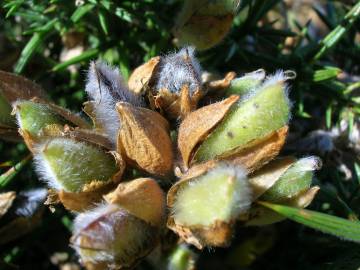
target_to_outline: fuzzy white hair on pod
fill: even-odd
[[[28,217],[30,217],[35,214],[35,213],[43,204],[47,196],[47,189],[43,188],[35,188],[37,189],[33,189],[20,192],[17,197],[16,204],[15,214],[19,216]]]
[[[208,226],[212,224],[217,220],[229,222],[249,209],[252,202],[252,191],[249,185],[245,170],[238,166],[222,163],[205,174],[183,185],[177,192],[175,202],[171,210],[171,213],[177,223],[185,225],[203,225]]]
[[[142,106],[142,100],[129,90],[120,73],[118,68],[108,66],[106,63],[100,62],[91,62],[87,75],[86,91],[90,98],[94,101],[96,120],[102,123],[106,133],[115,146],[118,131],[120,127],[120,122],[115,104],[120,101],[128,102],[136,106]]]
[[[198,61],[195,56],[195,51],[194,47],[184,47],[179,51],[175,53],[170,54],[162,58],[160,62],[160,70],[158,74],[157,82],[155,87],[158,91],[161,89],[167,89],[173,93],[179,93],[184,85],[188,85],[191,96],[197,89],[201,89],[201,67]]]
[[[99,204],[96,208],[80,214],[75,218],[73,230],[73,246],[84,261],[115,263],[113,262],[126,264],[130,260],[142,249],[145,240],[151,238],[150,231],[143,227],[145,222],[129,214],[126,210],[115,204]],[[85,244],[91,246],[84,246],[83,238],[85,238]]]

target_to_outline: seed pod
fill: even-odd
[[[118,135],[118,140],[117,151],[122,154],[123,154],[128,163],[137,167],[142,170],[154,175],[163,176],[168,176],[172,169],[173,159],[172,146],[169,134],[169,129],[168,122],[158,113],[148,109],[135,107],[128,103],[120,102],[116,105],[122,125]]]
[[[314,171],[320,168],[321,162],[319,158],[315,157],[308,157],[297,160],[291,157],[287,157],[281,159],[275,160],[271,162],[252,175],[249,179],[249,182],[253,189],[254,193],[254,198],[263,201],[268,201],[303,208],[307,207],[314,198],[319,189],[318,187],[310,188]],[[259,205],[254,205],[251,209],[248,214],[240,218],[241,219],[246,220],[246,225],[264,225],[269,224],[283,220],[285,218]]]
[[[200,50],[204,50],[212,47],[221,41],[228,32],[232,24],[233,18],[236,12],[240,2],[239,0],[214,1],[202,0],[202,1],[186,0],[178,18],[174,30],[174,34],[176,38],[176,44],[179,45],[189,44],[193,45]]]
[[[86,104],[84,110],[93,120],[94,124],[98,131],[100,131],[107,135],[115,146],[118,131],[120,127],[120,123],[117,114],[115,106],[117,102],[122,101],[128,102],[136,106],[142,106],[143,102],[140,96],[129,90],[122,78],[118,69],[109,67],[105,63],[97,62],[96,63],[92,62],[89,69],[86,87],[86,91],[93,101]]]
[[[55,190],[48,198],[47,204],[54,204],[60,202],[68,209],[79,212],[87,209],[101,200],[103,194],[109,192],[113,185],[119,181],[125,166],[123,161],[120,155],[108,153],[108,149],[90,140],[86,140],[81,141],[81,136],[75,137],[71,132],[63,134],[63,136],[51,137],[35,145],[34,155],[36,170],[42,180]]]
[[[158,67],[158,72],[156,73],[155,82],[152,93],[154,97],[154,103],[155,107],[160,109],[170,118],[175,119],[179,117],[183,118],[192,110],[196,109],[198,101],[203,95],[201,87],[201,67],[194,55],[194,48],[190,47],[185,47],[178,52],[161,58]]]
[[[11,141],[20,141],[21,139],[18,133],[16,123],[15,117],[11,116],[11,110],[12,112],[11,104],[19,99],[30,99],[37,96],[42,98],[43,92],[40,86],[21,76],[16,75],[8,72],[0,71],[0,138],[5,139]]]
[[[117,186],[116,190],[104,196],[105,200],[110,204],[115,204],[119,205],[133,215],[145,221],[153,226],[161,227],[164,222],[165,213],[166,207],[164,194],[157,182],[150,178],[139,178],[128,182],[121,183]]]
[[[187,174],[169,190],[167,201],[171,211],[171,214],[168,220],[168,227],[175,232],[187,243],[192,244],[201,249],[205,246],[227,246],[232,235],[232,227],[235,221],[240,214],[245,212],[249,209],[251,202],[251,192],[248,186],[245,172],[237,166],[222,164],[214,164],[210,166],[193,167]]]
[[[46,133],[53,129],[63,130],[65,125],[75,127],[87,128],[89,126],[85,120],[67,110],[53,104],[35,98],[27,101],[23,100],[20,100],[13,103],[14,110],[20,130],[21,135],[23,136],[29,148],[32,149],[32,144]]]
[[[232,80],[229,88],[225,91],[225,96],[236,95],[242,96],[246,95],[252,91],[262,83],[265,78],[265,72],[263,69],[259,69],[259,70],[246,74],[243,76]]]
[[[74,231],[71,240],[72,245],[77,251],[85,265],[90,264],[107,266],[103,269],[131,269],[138,261],[149,253],[158,244],[159,233],[157,228],[134,216],[124,209],[117,205],[113,204],[102,205],[90,211],[78,215],[74,223]]]

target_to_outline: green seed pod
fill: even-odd
[[[39,136],[45,127],[51,125],[55,125],[64,126],[65,124],[69,124],[71,123],[58,114],[53,111],[48,105],[31,101],[18,101],[14,103],[14,106],[18,123],[21,130],[27,131],[30,135],[35,136]]]
[[[288,200],[309,189],[311,185],[314,171],[321,167],[321,160],[316,157],[307,157],[299,160],[292,164],[280,177],[259,199],[265,201],[277,203]]]
[[[168,194],[168,205],[171,210],[171,215],[168,221],[168,227],[180,235],[186,242],[194,245],[200,249],[206,246],[226,246],[232,235],[232,226],[234,222],[239,215],[248,209],[251,203],[251,192],[248,186],[246,176],[243,170],[238,167],[224,164],[219,164],[212,168],[201,169],[200,174],[192,172],[199,170],[195,167],[189,171],[189,178],[185,176],[171,188]]]
[[[137,261],[145,256],[157,245],[158,239],[158,229],[150,225],[144,221],[132,215],[124,209],[117,205],[110,204],[108,205],[102,205],[90,211],[81,214],[75,219],[73,236],[71,239],[71,243],[81,257],[82,261],[85,265],[89,264],[104,264],[107,266],[103,269],[127,269],[133,267]]]
[[[290,117],[290,104],[286,87],[284,74],[281,71],[274,76],[269,78],[261,87],[238,103],[233,106],[232,109],[216,128],[205,140],[200,146],[195,154],[194,160],[201,162],[213,159],[217,157],[245,146],[249,143],[255,140],[260,140],[273,132],[287,125]]]
[[[197,49],[202,50],[210,48],[220,42],[228,32],[232,24],[233,18],[237,11],[240,0],[230,0],[222,1],[218,0],[214,1],[202,0],[201,1],[187,0],[184,5],[178,17],[174,31],[177,45],[181,46],[184,45],[193,45],[197,47]]]
[[[252,91],[262,83],[265,78],[265,72],[262,68],[253,72],[246,74],[243,76],[232,80],[229,88],[225,91],[225,96],[237,95],[242,96],[246,95],[250,92]]]
[[[63,190],[69,192],[78,192],[83,191],[86,186],[96,182],[106,183],[111,181],[119,169],[113,156],[105,150],[94,144],[78,141],[72,138],[60,137],[55,137],[36,145],[34,158],[36,163],[36,169],[41,178],[51,187],[57,190]]]

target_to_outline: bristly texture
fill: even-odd
[[[35,168],[41,179],[47,183],[52,188],[59,190],[64,190],[70,192],[80,192],[84,186],[94,181],[109,181],[111,177],[115,174],[118,169],[112,155],[99,148],[89,144],[67,138],[54,138],[41,144],[37,145],[34,156],[35,164]]]
[[[142,106],[143,102],[142,99],[129,90],[118,69],[107,65],[106,63],[100,62],[91,62],[87,76],[86,92],[95,103],[95,112],[97,120],[102,123],[106,133],[109,138],[115,145],[118,131],[120,127],[120,122],[115,108],[115,104],[120,101],[124,101],[132,104],[136,106]]]
[[[221,164],[207,173],[194,180],[184,184],[177,193],[175,202],[172,209],[172,215],[177,223],[184,225],[203,225],[207,226],[213,224],[217,221],[229,222],[235,219],[242,213],[248,210],[252,201],[252,193],[247,180],[245,171],[238,166],[229,165],[225,164]]]
[[[81,214],[77,216],[74,222],[73,238],[72,239],[74,247],[81,257],[83,261],[96,263],[103,262],[110,264],[117,264],[120,266],[129,266],[139,254],[151,244],[152,235],[145,222],[131,215],[125,210],[117,205],[111,204],[109,205],[101,205],[90,211]]]
[[[168,89],[170,92],[179,94],[183,86],[187,84],[189,87],[190,95],[192,95],[196,90],[201,88],[201,67],[198,61],[195,57],[195,49],[192,47],[183,47],[180,51],[176,53],[170,54],[162,58],[160,62],[160,70],[158,76],[156,87],[155,87],[158,92],[161,89]]]

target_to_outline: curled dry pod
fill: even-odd
[[[114,191],[104,196],[105,200],[110,204],[115,204],[119,205],[133,215],[145,221],[153,226],[160,227],[163,225],[164,221],[166,207],[165,200],[165,196],[162,190],[156,181],[150,178],[137,178],[139,179],[132,180],[128,182],[120,183]]]
[[[254,88],[258,87],[262,83],[265,78],[266,73],[264,69],[260,69],[253,72],[245,74],[245,75],[238,78],[233,79],[230,84],[225,93],[225,96],[236,95],[243,96],[254,90]]]
[[[120,102],[116,106],[118,111],[121,123],[121,127],[119,131],[117,149],[119,153],[123,154],[126,160],[131,164],[151,174],[161,176],[167,176],[172,170],[173,159],[172,146],[169,134],[169,128],[167,120],[158,113],[148,109],[132,106],[130,103]]]
[[[22,140],[17,131],[17,127],[15,119],[11,114],[12,109],[11,104],[19,99],[30,99],[34,97],[43,97],[43,92],[41,87],[33,82],[21,76],[6,72],[0,70],[0,138],[12,141],[17,141]]]
[[[290,115],[290,103],[287,96],[284,73],[280,73],[270,78],[262,86],[249,96],[232,105],[230,110],[227,111],[225,116],[215,126],[209,125],[208,134],[207,138],[202,135],[198,139],[192,138],[186,134],[196,134],[196,127],[191,133],[186,130],[192,125],[189,120],[184,120],[179,129],[179,138],[184,142],[193,140],[197,141],[197,145],[192,145],[193,148],[184,150],[184,143],[179,142],[179,149],[182,154],[185,166],[187,162],[186,158],[191,152],[191,158],[188,163],[192,164],[202,162],[206,162],[213,159],[228,160],[243,166],[250,172],[254,171],[278,155],[279,152],[285,141],[288,129],[287,125]],[[201,110],[215,111],[216,103],[201,108]],[[196,111],[187,116],[191,119]],[[208,120],[204,119],[205,126]]]
[[[109,191],[113,184],[119,181],[124,168],[124,163],[119,155],[112,154],[106,149],[97,144],[86,141],[80,141],[75,138],[65,136],[61,137],[51,137],[35,145],[34,157],[37,171],[43,181],[47,182],[49,186],[58,192],[58,199],[63,203],[66,208],[76,211],[81,211],[88,208],[101,200],[103,194]]]
[[[166,116],[172,119],[183,118],[189,113],[195,109],[199,100],[203,95],[201,81],[201,69],[200,65],[195,57],[195,52],[193,47],[185,47],[178,52],[162,57],[158,65],[158,70],[154,78],[155,82],[152,88],[153,102],[155,107],[163,111]]]
[[[21,135],[23,136],[29,148],[32,149],[33,143],[43,136],[45,136],[45,133],[49,133],[49,130],[54,129],[63,130],[65,125],[76,127],[87,128],[89,127],[86,121],[77,115],[72,113],[69,111],[51,103],[35,98],[31,100],[19,100],[13,103],[13,112],[16,116]]]
[[[168,222],[168,227],[175,232],[187,243],[192,244],[201,249],[205,246],[224,246],[228,245],[232,234],[232,228],[235,221],[239,215],[249,209],[251,202],[251,191],[248,185],[245,172],[237,166],[225,164],[214,164],[211,166],[205,166],[192,168],[186,175],[169,190],[167,202],[171,212]]]
[[[266,201],[304,208],[308,206],[314,198],[319,189],[317,186],[311,187],[314,171],[321,167],[321,162],[319,158],[315,157],[308,157],[297,160],[292,157],[288,157],[276,160],[275,160],[266,165],[260,170],[255,173],[249,178],[249,182],[253,189],[254,193],[254,199],[262,201]],[[244,218],[247,219],[246,225],[264,225],[283,220],[284,218],[274,212],[256,204],[249,212],[247,217]]]
[[[71,239],[72,246],[76,249],[84,265],[101,266],[95,269],[131,269],[139,260],[145,256],[157,245],[159,234],[158,229],[152,226],[143,220],[133,215],[123,208],[115,204],[108,204],[99,206],[93,210],[80,214],[75,218],[73,235]]]
[[[179,45],[189,44],[193,45],[200,50],[204,50],[212,47],[217,44],[223,39],[230,29],[235,14],[238,8],[240,1],[238,0],[217,0],[213,1],[203,0],[199,1],[191,0],[186,0],[182,9],[177,19],[174,29],[174,34],[176,38],[175,42]]]

